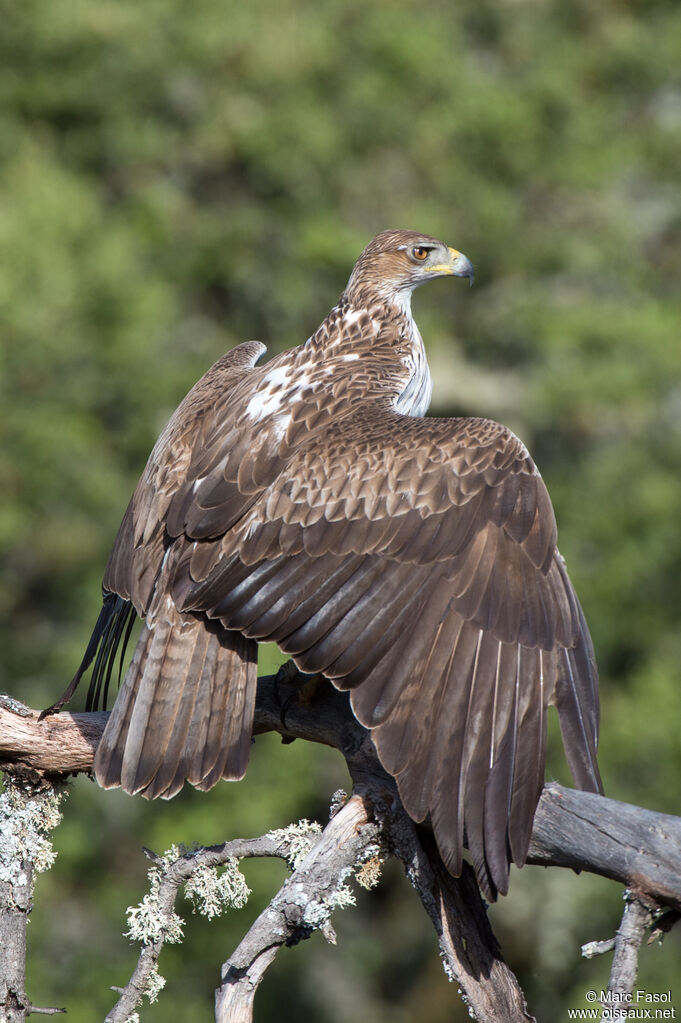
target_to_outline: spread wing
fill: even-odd
[[[454,874],[459,873],[465,839],[482,887],[492,897],[507,890],[509,860],[521,864],[526,858],[534,813],[543,782],[547,705],[557,705],[568,759],[577,784],[592,791],[601,788],[596,761],[598,707],[595,663],[586,624],[556,546],[555,521],[546,489],[523,444],[506,429],[485,419],[423,420],[401,416],[379,403],[320,426],[313,409],[306,422],[291,417],[282,425],[265,418],[246,447],[236,398],[234,424],[194,442],[182,476],[160,502],[153,496],[149,530],[162,525],[168,551],[161,581],[150,582],[159,565],[138,536],[134,563],[112,555],[105,584],[113,590],[122,571],[127,590],[167,589],[181,612],[203,613],[250,638],[275,641],[307,672],[323,672],[339,689],[349,689],[355,716],[371,730],[384,767],[395,776],[405,808],[417,822],[430,817],[443,860]]]
[[[177,495],[193,488],[201,475],[203,462],[217,482],[223,450],[237,463],[254,439],[246,430],[238,437],[235,410],[244,405],[242,390],[247,395],[253,392],[254,365],[267,349],[261,342],[252,341],[239,344],[215,363],[190,391],[175,411],[158,439],[130,501],[117,535],[104,574],[103,589],[131,601],[140,615],[146,615],[155,594],[156,583],[167,545],[167,519],[171,505],[178,507]],[[236,491],[236,519],[249,504],[249,497]],[[228,521],[228,511],[223,505],[222,522]],[[233,428],[225,430],[225,423],[231,423]]]

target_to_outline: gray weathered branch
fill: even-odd
[[[654,912],[650,906],[627,890],[624,895],[625,903],[622,919],[615,938],[614,953],[608,988],[609,999],[605,1006],[614,1004],[619,1007],[630,1004],[637,978],[640,947],[645,934],[653,920]]]
[[[130,936],[140,937],[143,943],[138,961],[128,984],[119,991],[120,997],[105,1019],[105,1023],[126,1023],[142,1000],[143,994],[150,994],[159,956],[166,941],[178,940],[181,934],[181,924],[174,912],[176,900],[181,886],[200,870],[211,870],[242,858],[274,856],[288,859],[290,855],[290,842],[271,834],[254,839],[235,840],[215,846],[193,850],[180,854],[171,862],[147,852],[157,866],[157,884],[150,904],[147,898],[145,923],[137,926],[141,933]]]
[[[349,895],[345,880],[371,851],[379,836],[379,827],[368,817],[366,803],[355,795],[333,816],[321,835],[250,929],[235,951],[223,965],[220,988],[216,991],[215,1010],[215,1023],[250,1023],[253,1017],[253,1000],[265,972],[282,946],[295,944],[317,928],[329,935],[329,916],[334,909],[342,906]]]
[[[287,742],[297,738],[324,743],[342,751],[354,782],[352,807],[365,823],[356,827],[378,826],[382,842],[404,862],[407,873],[435,926],[446,971],[460,986],[474,1018],[491,1023],[529,1020],[522,992],[496,946],[472,872],[467,869],[461,879],[451,879],[442,865],[429,831],[414,825],[402,809],[394,782],[379,764],[370,735],[353,717],[346,695],[287,668],[276,675],[259,679],[254,732],[278,731]],[[529,858],[532,863],[563,866],[594,872],[616,880],[654,904],[681,911],[681,819],[552,784],[545,787],[537,812]],[[107,719],[107,713],[72,714],[63,712],[39,722],[34,712],[22,716],[0,705],[0,767],[50,776],[90,770],[94,753]],[[223,968],[223,983],[216,996],[216,1019],[249,1020],[253,996],[264,971],[280,944],[293,936],[280,926],[281,941],[272,943],[272,922],[280,919],[294,874],[258,921]],[[352,845],[340,851],[332,836],[346,816],[328,826],[319,856],[326,876],[340,877]],[[312,875],[306,877],[307,890],[315,890]],[[265,918],[270,926],[269,939],[265,939]],[[152,969],[157,955],[147,955]]]
[[[27,1000],[25,993],[26,931],[32,902],[33,880],[33,865],[22,848],[18,834],[21,824],[11,829],[11,817],[16,814],[21,815],[29,795],[10,782],[6,787],[4,795],[7,806],[0,815],[2,826],[2,845],[0,852],[0,940],[4,963],[0,980],[0,1017],[4,1023],[23,1023],[26,1017]]]
[[[26,934],[28,917],[32,909],[34,874],[48,868],[54,857],[48,836],[50,831],[60,820],[58,808],[60,796],[51,785],[38,781],[37,785],[27,780],[8,776],[0,800],[0,1004],[0,1023],[23,1023],[29,1013],[54,1015],[66,1011],[58,1008],[38,1008],[30,1003],[25,990]]]
[[[668,911],[660,916],[656,906],[652,906],[626,888],[623,895],[625,903],[622,919],[616,934],[613,938],[602,941],[592,941],[582,947],[582,955],[586,958],[593,958],[611,951],[614,951],[607,992],[603,992],[600,1000],[603,1011],[602,1019],[624,1019],[637,1010],[632,1001],[637,977],[640,948],[644,937],[657,915],[659,920],[668,915],[677,919],[676,910]],[[658,930],[658,935],[668,928],[664,923]],[[648,940],[654,940],[654,930]]]
[[[355,721],[345,697],[327,685],[316,686],[307,677],[289,669],[260,680],[254,732],[279,731],[285,739],[304,738],[334,746],[344,754],[354,782],[355,805],[362,805],[366,820],[379,825],[382,838],[405,863],[407,873],[435,925],[445,968],[450,978],[458,983],[473,1017],[485,1023],[525,1023],[528,1019],[522,992],[512,972],[505,963],[490,929],[482,899],[471,875],[456,881],[430,861],[440,861],[428,835],[421,835],[401,807],[395,784],[378,763],[370,734]],[[93,755],[107,719],[107,714],[57,714],[38,722],[36,712],[18,714],[0,703],[0,768],[50,776],[91,769]],[[137,970],[124,994],[126,1007],[138,996],[153,969],[159,952],[149,948],[140,958]],[[236,997],[246,1006],[244,994],[259,969],[267,965],[267,956],[256,961],[241,986],[233,984],[234,976],[218,992],[217,1011]],[[346,867],[342,855],[332,855],[327,846],[325,870],[340,879]],[[307,690],[303,699],[296,699],[301,686]],[[242,955],[246,946],[242,944],[234,955]],[[255,940],[251,932],[244,941]]]
[[[550,783],[545,786],[536,814],[528,862],[541,865],[567,867],[599,874],[617,881],[634,892],[681,912],[681,818]],[[299,738],[334,746],[344,754],[351,771],[385,780],[387,776],[375,756],[369,733],[354,719],[345,696],[329,686],[319,687],[312,700],[295,700],[295,688],[301,677],[294,675],[290,684],[273,675],[259,679],[254,733],[277,731],[287,740]],[[79,713],[62,712],[38,722],[36,711],[24,717],[0,705],[0,769],[27,768],[50,776],[91,770],[94,753],[108,716],[107,712]]]

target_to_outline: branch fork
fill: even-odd
[[[395,783],[379,764],[370,735],[353,717],[347,696],[328,686],[309,688],[306,678],[289,669],[288,674],[260,678],[253,733],[278,731],[285,742],[300,738],[335,746],[345,757],[354,785],[350,799],[334,796],[335,812],[322,832],[315,832],[302,843],[288,828],[254,839],[227,842],[223,845],[153,858],[155,872],[145,912],[133,910],[131,932],[160,913],[158,930],[137,931],[144,944],[135,971],[105,1021],[121,1023],[134,1019],[143,993],[157,995],[160,984],[156,963],[164,942],[179,937],[170,924],[179,887],[187,883],[198,899],[207,898],[216,913],[222,906],[212,871],[250,856],[283,856],[293,872],[223,965],[215,1002],[215,1023],[247,1023],[252,1019],[253,999],[264,974],[282,945],[294,945],[318,928],[329,942],[336,941],[330,914],[352,901],[349,879],[375,881],[380,862],[388,852],[399,857],[435,928],[446,973],[458,986],[473,1018],[485,1023],[525,1023],[532,1020],[517,980],[504,961],[490,927],[472,870],[466,864],[461,878],[452,878],[445,870],[429,829],[414,824],[402,808]],[[662,908],[670,926],[681,914],[681,819],[552,784],[545,786],[535,818],[528,862],[591,871],[620,882],[637,895],[629,898],[618,937],[614,939],[613,990],[633,989],[639,943],[652,918],[650,906]],[[0,702],[0,767],[10,775],[29,771],[49,778],[91,769],[94,753],[108,716],[105,712],[83,714],[62,712],[39,722],[37,712]],[[282,721],[282,684],[306,685],[305,700],[286,700],[286,714]],[[24,1013],[7,1017],[9,1023],[26,1019]],[[592,942],[590,954],[602,951]]]

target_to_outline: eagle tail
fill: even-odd
[[[205,791],[222,779],[238,780],[245,774],[250,747],[257,676],[257,643],[191,614],[179,612],[169,597],[152,622],[145,624],[130,665],[95,756],[94,770],[98,783],[105,788],[120,786],[130,794],[139,793],[148,798],[174,796],[186,781]]]

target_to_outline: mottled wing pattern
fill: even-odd
[[[142,616],[148,612],[163,559],[166,543],[169,511],[172,501],[185,485],[190,476],[194,481],[199,474],[195,469],[201,458],[210,460],[215,451],[216,426],[224,427],[230,405],[237,402],[240,388],[250,391],[253,366],[267,349],[260,342],[250,341],[237,346],[217,361],[190,391],[175,411],[155,444],[142,475],[130,501],[113,546],[104,575],[103,588],[131,600]],[[249,503],[241,494],[238,514]],[[231,440],[223,435],[222,442]]]
[[[112,593],[132,602],[139,613],[147,619],[120,692],[96,754],[94,768],[99,783],[105,787],[121,785],[129,792],[140,792],[149,797],[172,797],[188,780],[200,788],[209,788],[221,778],[241,779],[248,761],[257,677],[257,649],[254,641],[195,615],[180,612],[167,592],[166,556],[173,542],[167,531],[170,507],[202,456],[214,449],[215,422],[228,422],[231,403],[238,408],[239,394],[250,390],[254,364],[266,349],[260,342],[247,342],[230,351],[205,374],[174,413],[154,448],[122,522],[104,575],[105,602],[103,627],[93,638],[102,638],[87,699],[91,708],[108,688],[112,662],[128,612],[109,602]],[[250,497],[235,490],[232,514],[237,519],[249,505]],[[92,642],[69,690],[73,689],[91,660],[97,643]]]
[[[380,403],[367,403],[360,414],[336,418],[293,449],[283,463],[234,472],[220,447],[213,468],[202,462],[200,487],[179,492],[169,506],[170,531],[178,534],[167,565],[169,591],[181,612],[203,613],[252,639],[276,641],[307,672],[322,672],[340,688],[351,690],[354,713],[372,731],[382,763],[396,778],[406,809],[417,822],[430,816],[441,853],[451,872],[459,873],[465,836],[482,888],[492,896],[507,889],[509,860],[524,863],[543,777],[547,705],[557,704],[569,763],[580,787],[600,788],[595,758],[598,710],[595,664],[587,628],[556,546],[555,522],[546,489],[524,446],[506,429],[485,419],[423,420],[399,415]],[[208,513],[214,540],[202,526]],[[236,521],[232,509],[247,496]],[[206,505],[209,492],[220,498]]]

